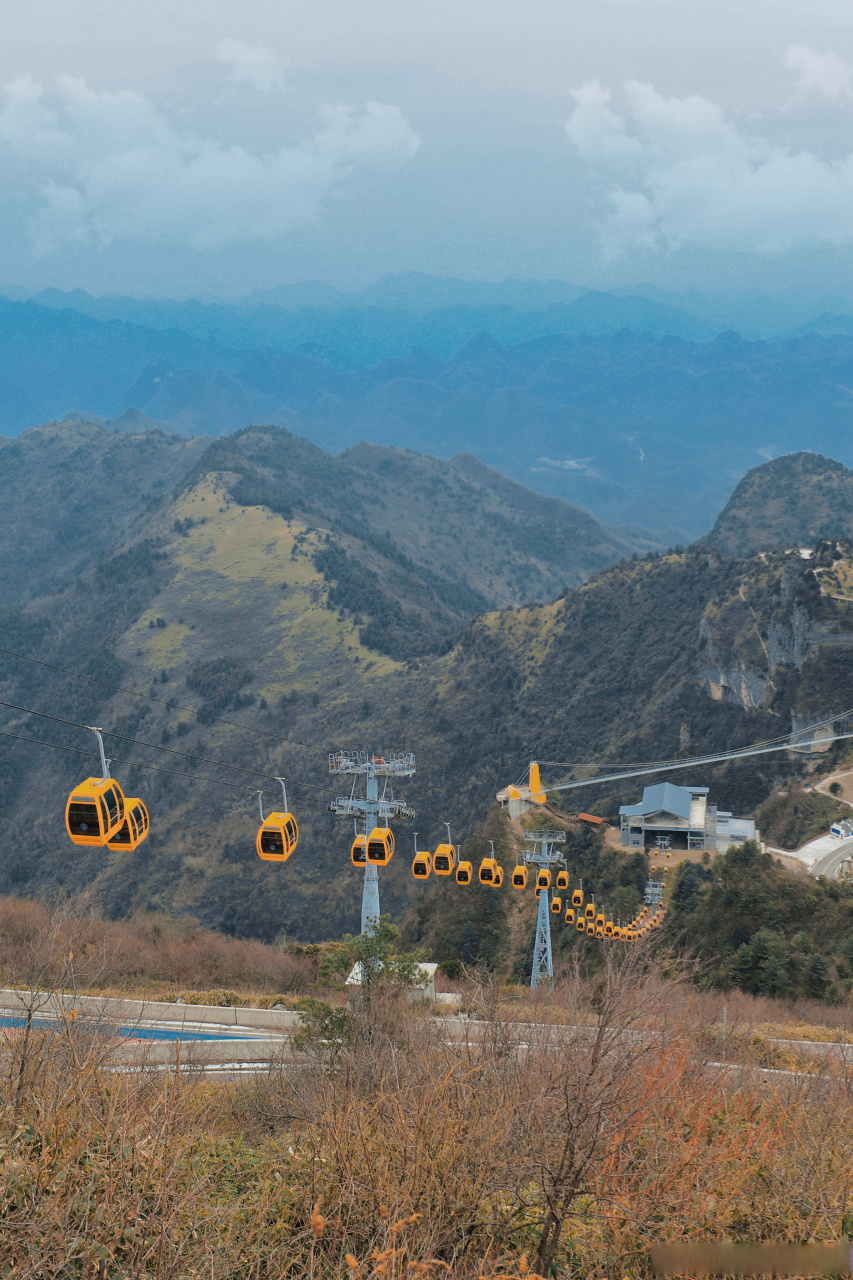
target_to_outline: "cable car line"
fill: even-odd
[[[252,770],[215,761],[209,758],[182,752],[161,745],[148,743],[135,739],[122,736],[105,730],[105,735],[115,737],[122,741],[205,763],[212,766],[237,771],[272,781],[279,781],[279,777],[257,770]],[[0,706],[16,710],[76,728],[85,729],[91,727],[67,719],[0,700]],[[330,789],[294,779],[285,779],[295,785],[330,795],[337,794]],[[174,776],[186,777],[195,775],[185,774],[175,774]],[[123,763],[135,763],[126,761]],[[173,772],[165,770],[161,772]]]
[[[111,762],[131,765],[131,767],[164,773],[174,777],[190,780],[198,780],[235,789],[254,791],[248,784],[239,784],[223,780],[209,778],[205,776],[168,770],[148,764],[140,764],[136,762],[115,757],[111,757]],[[53,749],[80,755],[88,756],[94,754],[83,749],[72,748],[10,733],[4,730],[0,730],[0,736],[31,744],[45,746]]]
[[[696,768],[704,765],[741,759],[745,757],[792,749],[809,743],[793,744],[788,741],[779,745],[767,747],[750,748],[736,752],[703,757],[642,767],[626,772],[615,773],[571,782],[544,786],[545,791],[558,791],[581,788],[605,782],[686,768]],[[853,732],[819,739],[822,744],[853,738]]]
[[[268,775],[258,770],[253,770],[216,761],[190,753],[185,753],[162,745],[149,743],[121,735],[107,730],[103,730],[105,736],[114,737],[119,740],[190,759],[197,760],[211,765],[244,773],[257,777],[263,777],[270,780],[278,780],[272,775]],[[56,722],[79,728],[86,728],[90,727],[66,719],[5,702],[0,700],[1,706],[49,719]]]
[[[682,758],[661,761],[643,762],[631,762],[609,765],[599,763],[539,761],[541,766],[569,770],[588,768],[595,770],[604,769],[631,769],[639,771],[650,771],[654,768],[664,769],[668,767],[690,767],[713,760],[731,758],[737,758],[737,753],[728,753],[719,757],[699,757],[686,761]],[[796,736],[796,731],[791,731],[773,738],[758,741],[743,749],[743,753],[750,751],[757,752],[760,748],[777,749],[777,745],[791,748],[808,743],[792,743],[791,739]],[[816,730],[853,715],[853,708],[840,712],[808,726],[807,730],[799,731],[812,733]],[[820,741],[833,741],[837,738],[827,738]],[[522,774],[522,783],[526,775]]]
[[[0,647],[0,653],[77,678],[159,704],[170,710],[186,710],[197,715],[197,709],[193,706],[159,698],[152,695],[136,691],[52,664]],[[233,727],[250,730],[250,732],[280,743],[288,742],[325,753],[325,749],[293,738],[283,739],[278,735],[266,733],[250,725],[232,721],[215,715],[213,721]]]

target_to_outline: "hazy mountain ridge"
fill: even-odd
[[[365,364],[352,353],[368,336],[374,310],[313,313],[336,326],[337,351],[310,342],[297,352],[257,348],[258,333],[230,333],[237,345],[37,305],[32,302],[0,303],[0,430],[15,431],[36,421],[84,410],[110,420],[130,409],[185,435],[220,435],[258,421],[278,423],[335,452],[366,439],[448,458],[466,450],[532,488],[586,507],[611,524],[671,530],[681,542],[705,533],[737,481],[759,458],[811,446],[851,464],[849,387],[853,384],[853,336],[807,334],[774,342],[747,342],[730,333],[702,342],[651,333],[545,334],[523,342],[501,343],[491,334],[457,327],[449,311],[431,314],[452,353],[445,357],[423,346],[409,351],[408,343],[430,335],[406,330],[405,354]],[[653,305],[641,299],[587,294],[561,306],[592,309]],[[195,316],[208,314],[203,304],[138,303],[139,314],[158,306],[169,321],[172,307]],[[545,330],[557,322],[550,312],[513,312],[528,324],[546,317]],[[467,309],[473,324],[486,324],[485,313]],[[239,306],[224,310],[243,325]]]
[[[644,332],[701,339],[713,336],[718,329],[669,304],[640,297],[531,284],[527,290],[480,286],[449,288],[442,281],[415,291],[389,281],[350,295],[320,292],[315,306],[300,301],[306,290],[280,289],[228,303],[118,297],[94,297],[79,289],[66,293],[52,288],[32,295],[30,304],[57,310],[71,309],[99,321],[124,322],[159,330],[181,332],[198,340],[246,349],[296,350],[305,345],[327,348],[356,363],[373,364],[386,358],[405,358],[414,347],[425,347],[445,358],[483,331],[507,346],[550,334],[615,332],[626,326]],[[291,305],[275,301],[282,296],[291,300]]]
[[[365,369],[342,369],[329,359],[303,353],[252,355],[229,385],[228,401],[257,414],[260,394],[271,421],[280,421],[330,449],[341,449],[363,437],[385,445],[404,442],[421,451],[448,457],[464,448],[531,487],[592,508],[601,519],[656,528],[681,524],[690,538],[704,534],[734,484],[764,450],[781,454],[804,443],[853,460],[849,444],[850,399],[845,387],[853,384],[853,339],[811,337],[777,343],[747,343],[730,334],[704,344],[624,333],[609,337],[547,337],[507,349],[483,334],[443,362],[427,350]],[[147,396],[142,379],[136,389],[138,406],[157,419],[194,413],[185,375],[157,370]],[[215,432],[215,420],[198,413],[195,428]]]

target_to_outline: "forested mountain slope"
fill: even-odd
[[[406,854],[413,832],[434,841],[446,819],[460,838],[473,832],[498,788],[517,778],[531,758],[553,761],[650,759],[729,748],[789,731],[793,723],[853,707],[853,553],[849,545],[821,545],[810,561],[782,553],[737,560],[705,547],[613,564],[555,602],[497,611],[487,604],[501,589],[508,604],[526,597],[534,581],[545,597],[562,575],[566,546],[575,548],[578,580],[616,550],[577,514],[554,507],[529,550],[529,498],[468,459],[452,465],[369,448],[337,460],[283,433],[259,428],[210,447],[171,491],[148,505],[87,571],[0,614],[0,647],[86,675],[88,681],[0,654],[3,732],[69,749],[62,752],[4,737],[0,749],[0,890],[23,893],[87,888],[112,915],[150,906],[192,914],[240,935],[327,937],[356,926],[359,878],[346,858],[350,828],[328,814],[327,752],[343,747],[414,750],[419,771],[404,791],[419,817],[398,830],[400,854],[383,875],[383,905],[398,915],[415,890]],[[103,724],[120,781],[150,804],[152,835],[134,855],[74,849],[63,832],[63,803],[75,780],[96,767],[87,724]],[[275,801],[275,775],[284,772],[301,829],[299,850],[284,867],[261,864],[254,851],[258,786]],[[783,754],[702,775],[721,805],[739,810],[756,805],[798,766]],[[576,798],[607,813],[637,793],[632,782]],[[32,708],[58,720],[35,718],[14,708]],[[517,583],[503,562],[525,569]]]
[[[105,430],[91,422],[51,423],[11,439],[0,436],[0,600],[5,606],[41,595],[65,583],[121,542],[130,526],[157,496],[161,496],[182,478],[210,444],[203,437],[189,440],[157,431],[122,433]]]
[[[783,547],[808,547],[821,538],[853,538],[853,472],[838,462],[813,452],[798,452],[782,456],[749,471],[738,484],[704,541],[734,555],[750,555],[759,550]]]

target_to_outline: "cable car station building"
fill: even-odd
[[[752,819],[733,818],[731,813],[718,811],[716,804],[708,802],[708,787],[684,787],[666,782],[644,788],[642,801],[637,804],[620,806],[621,844],[630,848],[640,848],[658,843],[658,838],[667,838],[672,849],[722,851],[731,844],[758,837]]]
[[[703,850],[707,847],[715,848],[716,822],[716,806],[707,803],[708,788],[683,787],[666,782],[644,788],[643,797],[639,804],[620,806],[621,843],[627,847],[640,848],[656,843],[657,837],[669,837],[672,848]]]

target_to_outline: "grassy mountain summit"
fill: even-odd
[[[810,547],[818,538],[853,538],[853,472],[838,462],[814,452],[798,452],[784,455],[749,471],[739,482],[704,542],[718,547],[728,554],[748,556],[760,550],[781,547]]]

